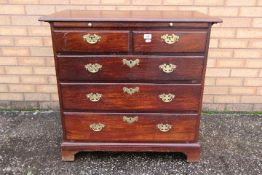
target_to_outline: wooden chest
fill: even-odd
[[[73,161],[76,153],[82,151],[128,151],[139,152],[143,151],[166,152],[181,152],[187,155],[187,161],[199,161],[200,147],[198,142],[199,128],[205,71],[206,67],[211,25],[222,21],[197,12],[167,11],[142,12],[138,11],[63,11],[39,19],[50,23],[51,28],[58,88],[63,129],[62,160]]]

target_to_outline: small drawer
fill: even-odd
[[[92,30],[84,31],[66,31],[60,30],[53,32],[55,50],[58,52],[90,52],[94,53],[99,52],[127,52],[128,50],[128,40],[129,32],[127,31],[90,31]]]
[[[90,80],[98,82],[119,82],[123,81],[142,82],[152,82],[159,81],[157,82],[178,80],[187,81],[196,81],[200,82],[202,77],[202,72],[204,65],[204,56],[134,56],[136,55],[130,56],[98,56],[86,55],[84,56],[58,56],[58,64],[59,80],[66,81],[90,81]]]
[[[107,113],[92,113],[70,112],[63,113],[64,123],[65,140],[76,141],[83,141],[124,142],[155,142],[159,141],[166,142],[192,142],[196,140],[196,128],[197,124],[198,116],[197,114],[158,114],[124,113],[115,113],[111,114]]]
[[[201,31],[193,30],[171,30],[163,31],[165,30],[161,31],[134,31],[133,33],[133,37],[134,43],[133,41],[134,52],[189,52],[205,52],[207,37],[207,31],[205,30],[199,30]]]
[[[199,110],[199,106],[201,94],[201,86],[198,84],[154,84],[124,83],[105,83],[107,84],[99,83],[83,83],[79,84],[71,83],[61,83],[61,91],[62,97],[63,109],[68,110],[77,110],[100,111],[124,111],[141,112],[139,111],[148,112],[172,112],[185,111],[196,112]]]

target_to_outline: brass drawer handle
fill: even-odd
[[[100,36],[96,34],[85,34],[87,35],[83,35],[83,37],[84,41],[90,44],[94,44],[98,43],[101,39],[101,36]]]
[[[167,44],[173,44],[179,41],[179,36],[178,36],[174,34],[168,35],[170,34],[165,34],[161,36],[161,40]]]
[[[101,65],[97,63],[93,64],[89,63],[90,64],[87,64],[83,67],[87,68],[85,69],[91,73],[97,73],[101,68],[102,70],[102,65]]]
[[[133,88],[123,87],[123,92],[128,94],[131,95],[135,93],[139,92],[139,87],[137,87]]]
[[[89,100],[93,102],[97,102],[102,98],[102,94],[98,93],[88,93],[90,94],[86,94],[86,96]]]
[[[156,125],[158,129],[162,132],[168,132],[172,127],[173,126],[169,124],[165,124],[161,123]]]
[[[159,67],[163,72],[167,73],[171,73],[175,70],[177,66],[173,64],[168,64],[164,63],[164,64],[159,65]]]
[[[132,117],[123,116],[123,121],[129,123],[133,123],[138,121],[138,116]]]
[[[93,123],[89,125],[90,129],[91,129],[96,132],[98,132],[102,130],[105,126],[104,124],[100,123]]]
[[[135,67],[133,66],[139,65],[140,60],[139,59],[131,60],[123,59],[122,61],[124,65],[126,65],[130,68]]]
[[[160,94],[159,97],[163,102],[168,103],[172,101],[175,97],[175,94],[170,94],[172,93],[167,94],[163,93],[164,94]]]

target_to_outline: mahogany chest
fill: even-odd
[[[67,161],[73,161],[77,152],[84,151],[127,151],[140,152],[144,151],[161,152],[181,152],[185,154],[189,162],[198,161],[200,156],[200,145],[198,141],[202,99],[211,25],[222,21],[217,18],[210,17],[201,13],[189,11],[152,11],[148,12],[136,11],[71,11],[67,10],[42,17],[40,21],[50,22],[55,63],[63,129],[62,160]]]

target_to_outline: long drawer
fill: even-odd
[[[59,55],[58,58],[58,65],[57,65],[59,74],[58,77],[60,80],[75,81],[79,81],[90,80],[98,82],[101,81],[113,82],[120,81],[147,82],[154,81],[191,80],[200,81],[202,77],[202,72],[204,64],[204,56],[142,56],[144,55],[136,56],[135,55],[127,56],[123,55],[119,56],[106,56],[90,55],[80,56],[82,55],[74,56],[63,56]]]
[[[197,115],[195,114],[182,115],[176,114],[155,114],[121,113],[123,114],[116,113],[112,114],[104,113],[83,113],[68,112],[63,113],[64,121],[65,139],[75,141],[85,141],[122,142],[154,142],[158,141],[167,142],[193,142],[196,138],[196,133],[195,133],[197,122]]]
[[[146,84],[118,83],[120,84],[108,83],[104,84],[100,83],[87,83],[89,84],[81,83],[76,84],[72,83],[61,83],[62,105],[65,110],[76,110],[99,111],[122,111],[143,112],[166,112],[170,111],[174,112],[181,111],[198,111],[200,101],[201,87],[199,84]]]

